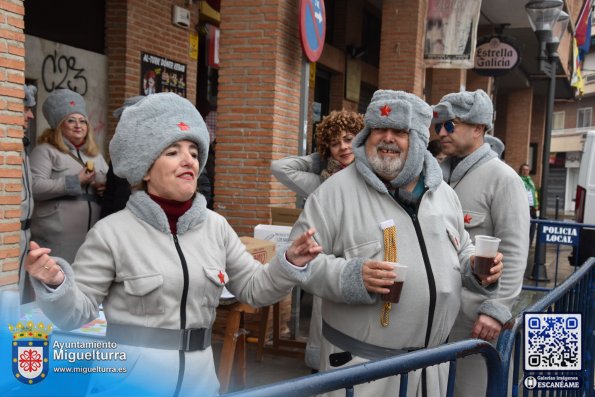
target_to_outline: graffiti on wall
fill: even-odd
[[[48,93],[58,89],[67,88],[84,96],[87,92],[88,86],[84,68],[77,68],[77,60],[75,56],[59,55],[56,50],[54,53],[46,56],[43,61],[41,77],[45,89]]]

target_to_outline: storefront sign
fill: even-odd
[[[199,48],[199,36],[197,32],[191,32],[189,36],[189,55],[190,59],[194,60],[198,60]]]
[[[324,47],[326,24],[326,18],[324,0],[300,0],[299,26],[301,42],[305,54],[310,62],[316,62],[322,53]]]
[[[511,39],[503,36],[490,36],[479,38],[475,53],[474,71],[483,76],[501,76],[513,69],[519,64],[521,59],[519,50]]]
[[[146,53],[141,53],[141,72],[140,95],[147,95],[162,92],[172,92],[186,98],[186,64],[179,63],[166,58]]]
[[[208,50],[207,53],[207,65],[212,68],[219,68],[219,51],[220,29],[212,24],[205,24],[207,30],[207,34],[206,38]]]

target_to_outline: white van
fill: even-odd
[[[575,222],[584,224],[595,225],[595,131],[590,131],[586,133],[584,148],[580,165],[578,183],[576,192],[575,211]],[[584,263],[589,257],[595,256],[595,228],[583,228],[581,232],[578,260],[577,265]],[[573,254],[569,258],[571,264],[574,264],[574,249]]]

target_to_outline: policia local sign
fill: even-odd
[[[483,76],[500,76],[505,74],[516,67],[521,62],[520,52],[513,40],[507,37],[503,36],[492,35],[478,39],[478,43],[476,47],[474,66],[474,71]]]
[[[580,226],[575,226],[565,225],[561,222],[550,223],[546,222],[540,222],[540,240],[542,243],[559,244],[565,245],[578,246],[579,244]]]

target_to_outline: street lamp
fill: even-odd
[[[563,0],[532,0],[525,6],[531,26],[539,41],[540,49],[538,57],[540,70],[549,77],[548,98],[546,114],[542,161],[541,188],[541,200],[540,219],[546,219],[549,167],[549,158],[556,79],[556,68],[559,57],[557,51],[562,36],[565,32],[569,21],[568,14],[562,11]],[[536,245],[534,266],[532,271],[531,278],[538,281],[548,281],[545,265],[545,244],[541,243],[539,237],[541,233],[539,231]]]

